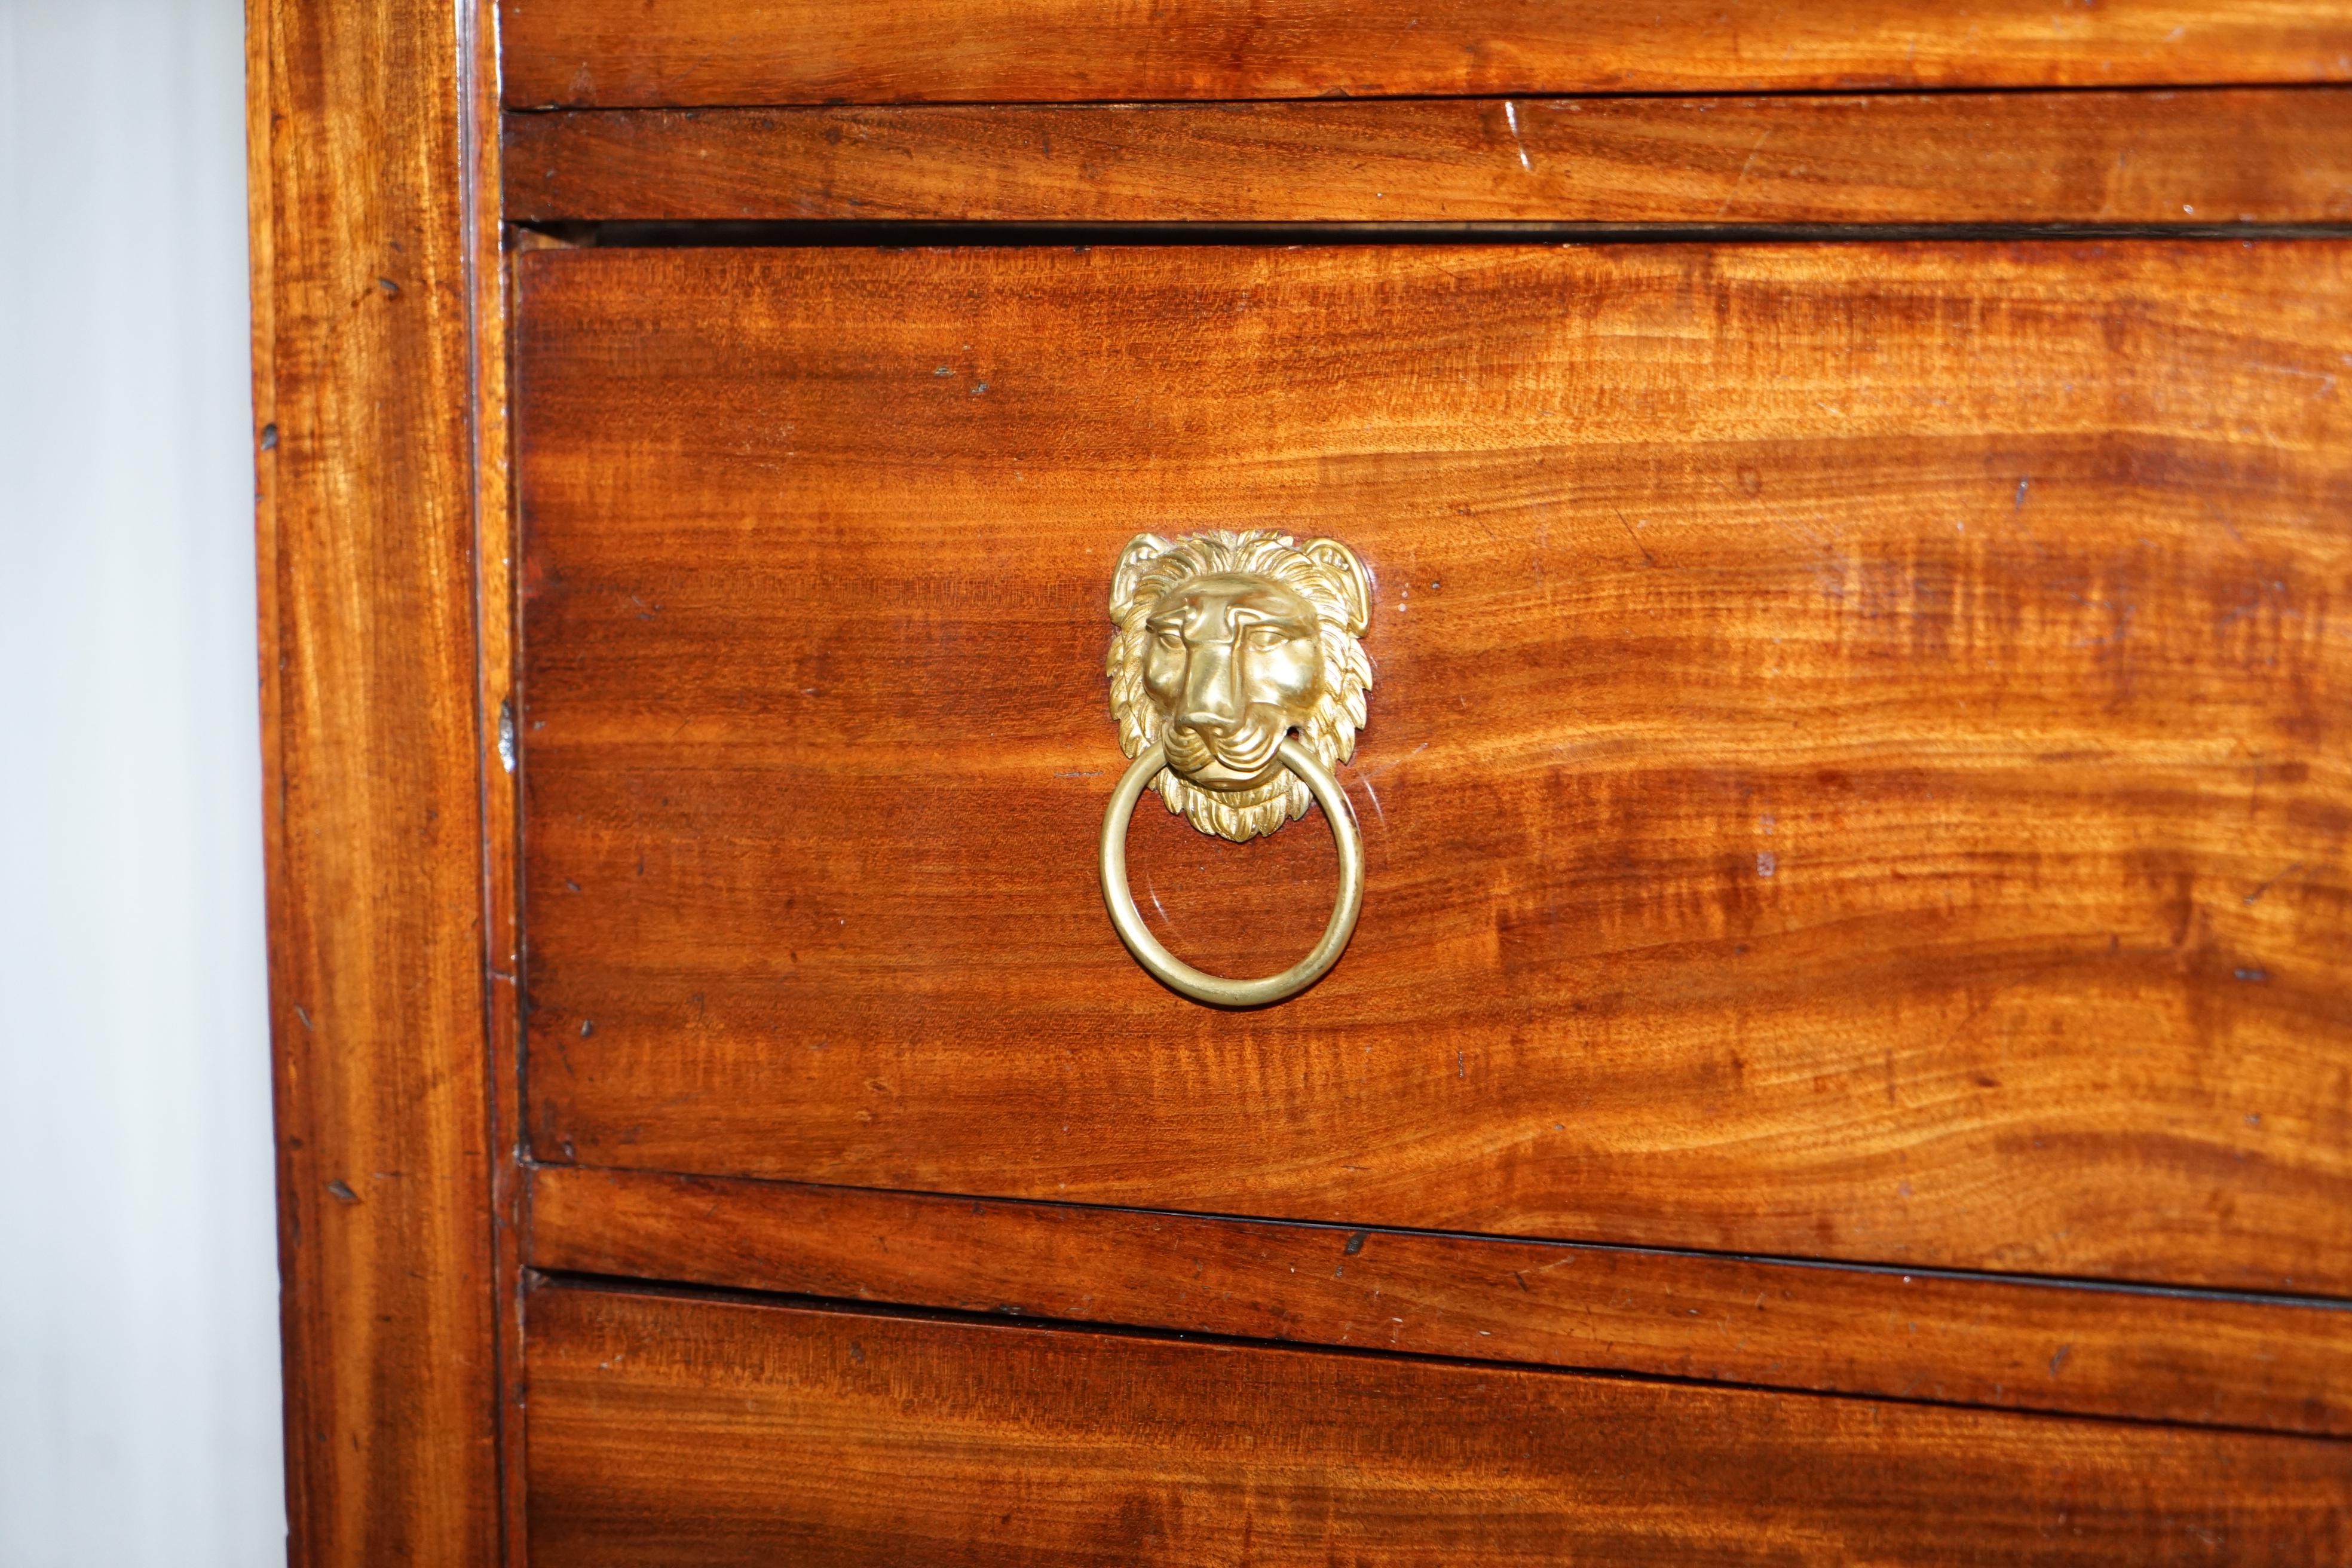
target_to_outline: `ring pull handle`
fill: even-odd
[[[1353,932],[1361,907],[1363,871],[1361,837],[1351,804],[1329,770],[1295,737],[1285,737],[1276,754],[1283,766],[1307,786],[1328,820],[1339,853],[1339,884],[1337,900],[1319,941],[1304,960],[1277,974],[1256,980],[1235,980],[1209,974],[1177,959],[1148,931],[1132,895],[1127,870],[1126,837],[1133,812],[1147,786],[1167,763],[1162,745],[1154,743],[1129,767],[1113,794],[1102,827],[1100,848],[1102,889],[1114,926],[1135,959],[1157,979],[1190,999],[1210,1005],[1242,1008],[1277,1003],[1309,987],[1337,963]]]
[[[1157,979],[1193,1001],[1223,1007],[1265,1006],[1299,993],[1328,973],[1345,949],[1360,912],[1364,863],[1359,823],[1331,769],[1352,755],[1373,675],[1359,639],[1369,625],[1370,576],[1349,547],[1330,538],[1300,543],[1274,531],[1203,532],[1171,541],[1142,533],[1125,546],[1115,571],[1108,609],[1117,627],[1107,667],[1122,749],[1133,761],[1112,795],[1100,837],[1101,889],[1115,928],[1130,952]],[[1321,938],[1306,959],[1277,975],[1244,982],[1211,975],[1176,960],[1145,928],[1128,882],[1125,837],[1142,793],[1156,786],[1166,805],[1202,832],[1239,842],[1277,831],[1319,801],[1339,849],[1339,893]]]

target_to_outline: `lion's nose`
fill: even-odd
[[[1223,646],[1206,646],[1193,649],[1181,722],[1196,729],[1228,731],[1239,727],[1241,717],[1231,650]]]

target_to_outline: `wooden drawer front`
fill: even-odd
[[[1365,5],[1359,0],[1197,0],[1180,7],[1112,0],[871,0],[860,5],[810,0],[500,0],[503,91],[509,106],[686,106],[828,102],[1212,100],[2041,86],[2106,87],[2224,82],[2289,82],[2352,79],[2352,7],[2340,0],[2128,0],[2054,8],[2045,0],[1653,0],[1635,7],[1598,0],[1426,0],[1412,5]]]
[[[1240,104],[948,105],[529,113],[505,120],[504,199],[508,221],[932,221],[1124,223],[1547,223],[1685,226],[1722,232],[1759,225],[2304,225],[2352,219],[2352,89],[2301,87],[2163,91],[1285,101]]]
[[[2331,241],[2084,245],[548,251],[520,257],[516,368],[526,580],[524,746],[532,1142],[540,1157],[592,1163],[1910,1263],[2338,1292],[2352,1287],[2352,913],[2346,736],[2352,460],[2339,379],[2352,364],[2352,253]],[[1120,764],[1101,676],[1110,565],[1131,533],[1265,526],[1347,540],[1375,574],[1372,717],[1347,782],[1367,836],[1368,896],[1353,949],[1316,991],[1259,1014],[1215,1015],[1164,993],[1119,948],[1095,886],[1094,833]],[[1210,841],[1151,807],[1133,831],[1134,886],[1165,942],[1205,968],[1265,973],[1303,952],[1330,897],[1332,850],[1314,821],[1245,849]]]
[[[2338,1443],[1689,1387],[1403,1360],[548,1289],[530,1302],[530,1559],[541,1568],[714,1568],[717,1564],[1194,1563],[1517,1564],[1727,1562],[1944,1563],[2306,1563],[2341,1562],[2352,1450]]]
[[[1684,1378],[1783,1389],[2352,1437],[2352,1309],[2339,1303],[2181,1292],[1609,1247],[1192,1215],[1074,1205],[921,1194],[558,1165],[531,1172],[526,1247],[534,1268],[1013,1317]]]

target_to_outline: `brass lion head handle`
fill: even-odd
[[[1334,539],[1296,542],[1273,531],[1203,532],[1173,541],[1140,534],[1121,552],[1108,605],[1117,629],[1106,665],[1123,751],[1134,761],[1113,795],[1101,840],[1104,896],[1120,937],[1148,971],[1182,994],[1211,1005],[1244,1007],[1283,999],[1318,980],[1343,952],[1361,903],[1361,845],[1352,809],[1329,770],[1352,755],[1372,676],[1359,639],[1370,622],[1370,577],[1354,553]],[[1321,803],[1340,850],[1340,895],[1321,941],[1306,960],[1281,974],[1248,983],[1211,976],[1177,960],[1146,931],[1126,880],[1125,836],[1134,807],[1148,786],[1201,831],[1238,842],[1274,832],[1305,814],[1310,797]]]

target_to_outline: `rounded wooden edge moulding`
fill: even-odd
[[[1116,931],[1143,968],[1179,994],[1211,1006],[1267,1005],[1306,990],[1334,965],[1347,945],[1361,907],[1363,864],[1360,829],[1331,768],[1352,755],[1373,675],[1359,639],[1369,625],[1370,578],[1356,554],[1335,539],[1298,543],[1283,533],[1260,531],[1202,532],[1172,542],[1145,532],[1129,542],[1115,571],[1108,611],[1117,627],[1106,664],[1122,748],[1133,761],[1108,805],[1099,844],[1102,891]],[[1321,803],[1339,851],[1339,890],[1325,931],[1308,956],[1276,975],[1245,982],[1212,975],[1177,960],[1147,929],[1128,884],[1125,839],[1134,809],[1147,787],[1201,832],[1237,842],[1272,834],[1305,815],[1310,799]]]

